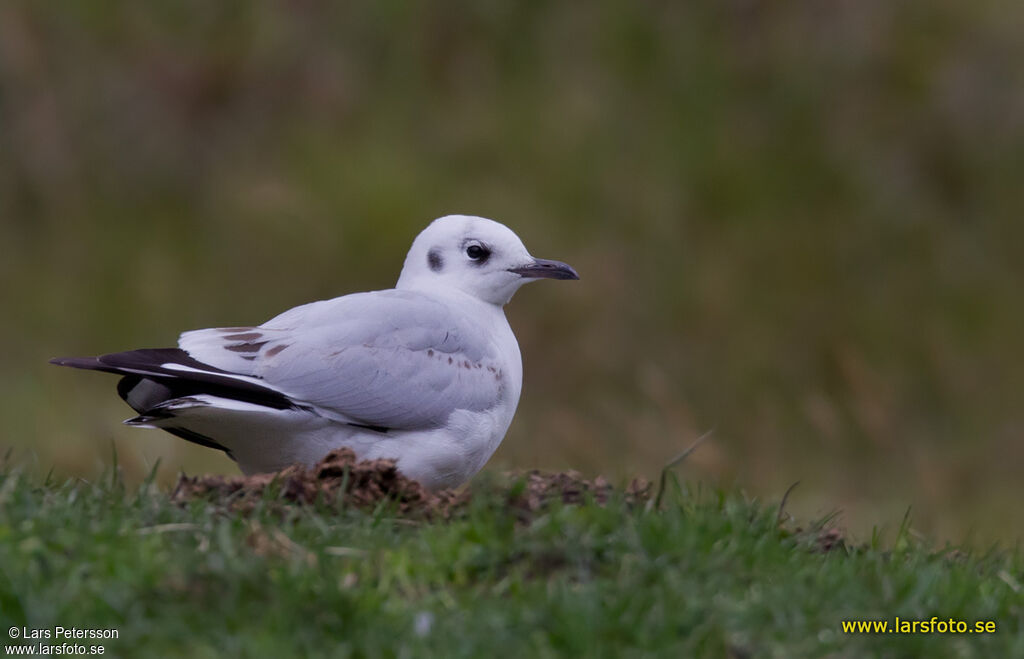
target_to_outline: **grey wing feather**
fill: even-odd
[[[502,381],[497,349],[481,330],[465,318],[455,315],[446,304],[415,292],[390,290],[352,295],[297,307],[258,327],[203,330],[184,334],[179,344],[194,357],[212,365],[261,377],[266,384],[297,400],[340,420],[394,429],[430,428],[443,424],[453,410],[483,411],[497,404],[501,395]]]

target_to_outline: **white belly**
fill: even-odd
[[[500,404],[492,411],[475,413],[462,410],[453,412],[443,427],[429,430],[380,432],[335,421],[305,410],[297,409],[278,410],[243,402],[204,395],[192,397],[190,403],[174,408],[174,416],[153,423],[154,427],[184,428],[214,440],[229,449],[243,472],[247,474],[278,471],[294,464],[314,465],[333,449],[344,447],[351,448],[361,460],[387,458],[396,460],[398,469],[406,476],[432,489],[458,486],[476,474],[496,450],[509,426],[514,410]]]

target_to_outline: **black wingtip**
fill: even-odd
[[[66,366],[74,368],[87,369],[95,370],[101,365],[98,357],[57,357],[49,360],[49,363],[60,366]]]
[[[122,423],[129,426],[148,426],[164,418],[159,416],[142,414],[125,420]]]

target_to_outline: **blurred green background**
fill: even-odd
[[[522,291],[507,309],[523,350],[527,378],[517,419],[489,468],[534,467],[653,478],[662,464],[710,428],[715,434],[681,469],[686,477],[776,500],[799,479],[788,509],[803,516],[842,508],[845,526],[863,536],[876,524],[896,525],[910,505],[916,529],[940,538],[1013,541],[1024,536],[1024,309],[1024,4],[1011,2],[839,0],[827,2],[553,3],[491,1],[451,3],[193,2],[6,2],[0,5],[0,340],[0,431],[16,462],[42,472],[93,477],[111,460],[112,444],[129,478],[139,479],[159,457],[164,483],[181,469],[234,472],[226,458],[165,435],[120,427],[129,410],[114,394],[115,378],[48,367],[48,357],[172,345],[181,329],[258,323],[298,303],[393,285],[412,237],[435,216],[457,212],[491,216],[515,229],[535,255],[569,261],[583,275],[580,283],[539,284]]]

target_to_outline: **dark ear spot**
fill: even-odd
[[[430,250],[428,253],[427,258],[428,265],[432,271],[437,272],[441,271],[444,265],[444,261],[439,250],[435,248]]]

